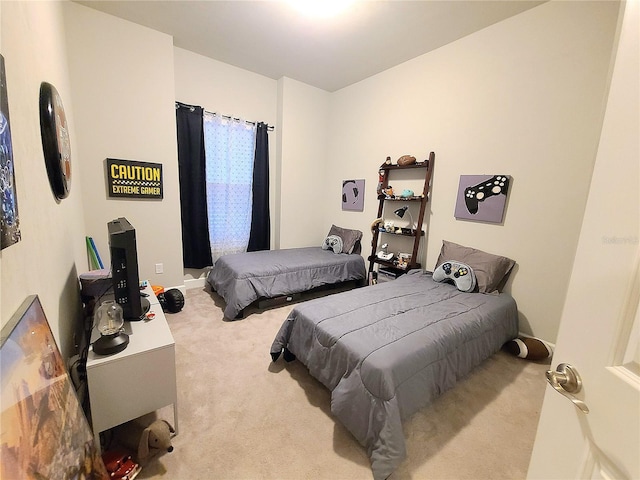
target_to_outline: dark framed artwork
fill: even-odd
[[[511,177],[507,175],[461,175],[458,189],[456,205],[454,214],[456,218],[477,221],[495,223],[501,223],[503,220],[509,186]]]
[[[358,180],[344,180],[342,186],[342,210],[364,211],[364,193],[365,179],[360,179]]]
[[[71,183],[71,156],[68,126],[64,107],[60,96],[55,87],[49,83],[42,81],[40,89],[40,98],[39,102],[41,135],[45,162],[50,185],[55,196],[58,200],[66,198],[69,194]]]
[[[108,479],[108,475],[87,420],[82,409],[61,355],[58,349],[38,296],[32,294],[23,303],[16,313],[2,329],[0,336],[1,400],[0,420],[2,424],[0,478],[11,479],[67,478]]]
[[[20,222],[18,211],[17,196],[15,182],[15,174],[8,104],[8,97],[4,57],[0,54],[0,194],[1,198],[0,213],[0,245],[2,249],[14,244],[21,240]]]

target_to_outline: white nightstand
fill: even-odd
[[[177,392],[175,361],[175,343],[161,306],[152,289],[148,287],[144,290],[151,305],[149,310],[156,314],[152,320],[125,322],[125,331],[129,336],[129,344],[122,352],[106,356],[96,355],[90,347],[86,366],[92,425],[95,438],[99,446],[99,433],[106,430],[171,404],[173,405],[175,430],[178,431]],[[92,342],[100,335],[94,328],[92,335]]]

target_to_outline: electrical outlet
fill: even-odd
[[[161,263],[157,263],[156,265],[155,263],[155,268],[156,274],[162,274],[163,272],[163,264]]]

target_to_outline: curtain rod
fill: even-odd
[[[257,122],[245,120],[239,118],[221,114],[214,112],[207,111],[203,109],[207,113],[215,115],[219,115],[223,118],[230,120],[243,121],[248,124],[252,125],[256,125]],[[181,107],[188,108],[192,111],[198,106],[185,104],[181,102],[175,102],[176,109]],[[274,126],[269,125],[265,124],[268,131],[274,131]],[[203,107],[198,107],[201,108]]]

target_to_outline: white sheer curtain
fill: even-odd
[[[255,152],[256,126],[241,120],[224,118],[221,115],[205,112],[203,116],[206,165],[206,184],[209,232],[213,263],[224,254],[243,252],[247,250],[251,226],[253,169]]]

